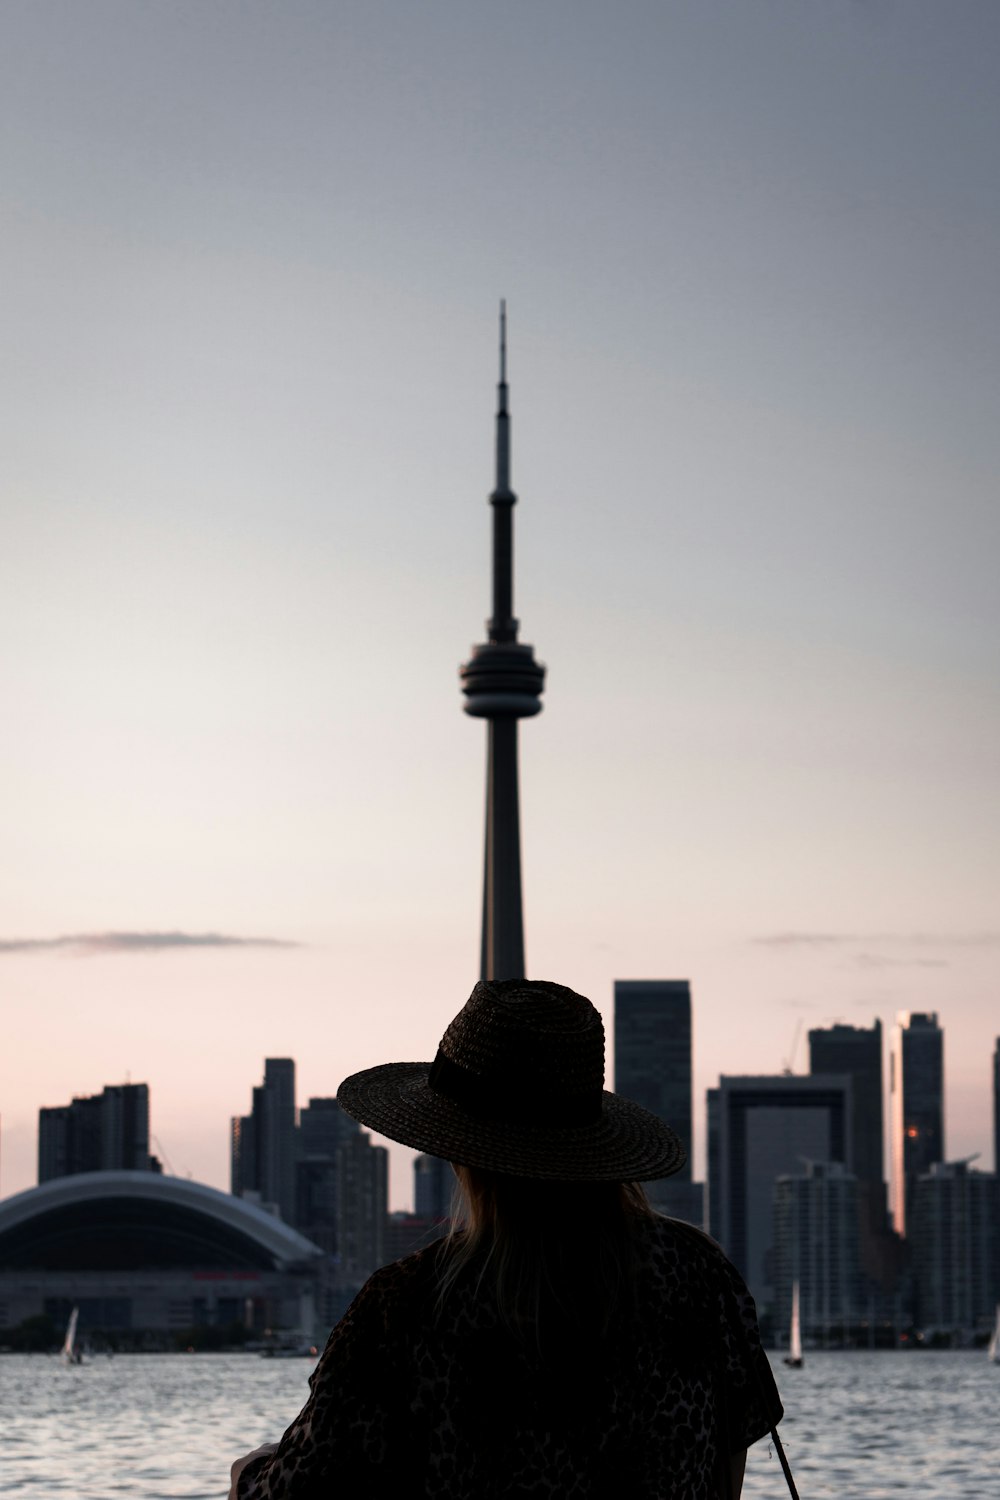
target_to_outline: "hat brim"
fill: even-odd
[[[556,1128],[480,1118],[429,1087],[430,1063],[387,1063],[352,1075],[341,1084],[336,1098],[345,1112],[365,1126],[394,1141],[457,1164],[537,1179],[627,1181],[647,1181],[667,1177],[680,1170],[687,1157],[676,1133],[648,1109],[605,1090],[600,1118],[591,1124]]]

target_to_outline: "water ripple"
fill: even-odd
[[[3,1496],[113,1500],[120,1496],[141,1496],[145,1500],[224,1500],[232,1458],[278,1436],[306,1399],[309,1361],[267,1361],[251,1356],[116,1356],[69,1370],[53,1357],[0,1356],[0,1410],[4,1411]],[[1000,1367],[990,1367],[982,1354],[858,1352],[811,1353],[800,1371],[774,1367],[787,1412],[781,1435],[803,1500],[893,1500],[904,1494],[923,1500],[982,1500],[1000,1493],[996,1454]],[[744,1493],[748,1500],[769,1500],[786,1493],[777,1455],[767,1438],[750,1451]]]

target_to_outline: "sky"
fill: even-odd
[[[228,1119],[247,1110],[266,1055],[296,1058],[300,1103],[380,1060],[427,1059],[478,976],[485,726],[463,715],[457,673],[487,616],[497,300],[508,299],[518,614],[547,672],[544,713],[521,728],[527,970],[589,994],[611,1028],[614,978],[690,978],[694,1006],[696,1171],[704,1165],[703,1091],[723,1073],[806,1070],[808,1027],[935,1009],[945,1029],[946,1152],[991,1166],[990,1054],[1000,1030],[1000,593],[996,581],[1000,460],[1000,11],[992,0],[657,0],[407,4],[407,0],[175,0],[170,4],[8,0],[0,16],[0,300],[0,631],[5,729],[0,744],[0,1194],[35,1182],[37,1110],[130,1078],[150,1084],[152,1131],[168,1170],[228,1188]],[[410,1152],[392,1149],[392,1206],[411,1203]]]

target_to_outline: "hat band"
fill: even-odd
[[[469,1070],[447,1057],[439,1048],[428,1076],[428,1085],[433,1091],[459,1105],[471,1115],[484,1120],[554,1127],[579,1126],[593,1124],[600,1120],[603,1106],[603,1089],[568,1095],[555,1092],[532,1092],[519,1088],[513,1076],[500,1081]]]

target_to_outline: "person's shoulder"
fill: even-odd
[[[724,1253],[716,1241],[703,1229],[686,1221],[673,1218],[654,1210],[644,1222],[645,1231],[653,1243],[678,1249],[696,1257],[714,1261],[720,1258],[725,1259]]]
[[[433,1272],[446,1242],[442,1239],[438,1239],[418,1250],[387,1264],[376,1270],[369,1279],[369,1283],[375,1282],[387,1284],[405,1284]]]
[[[355,1305],[364,1304],[368,1310],[378,1307],[386,1314],[396,1307],[421,1300],[428,1290],[436,1286],[440,1261],[443,1250],[444,1241],[435,1242],[396,1261],[379,1268],[369,1277],[356,1298]]]
[[[436,1269],[439,1241],[430,1246],[374,1271],[356,1294],[330,1335],[326,1349],[364,1344],[381,1346],[386,1339],[404,1335],[414,1316],[429,1306],[437,1284]]]
[[[669,1253],[712,1280],[722,1281],[737,1291],[745,1290],[738,1272],[721,1247],[706,1231],[686,1221],[675,1219],[659,1213],[652,1213],[646,1231],[655,1252]]]
[[[720,1246],[708,1233],[691,1224],[655,1214],[649,1227],[654,1284],[664,1288],[676,1306],[677,1298],[687,1314],[709,1315],[734,1338],[759,1342],[755,1303],[742,1275]]]

